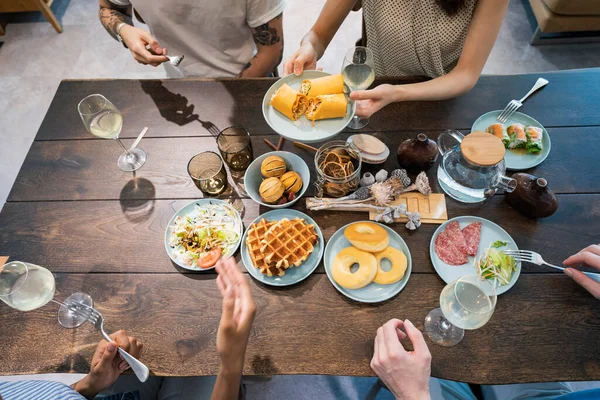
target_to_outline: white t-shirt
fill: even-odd
[[[162,63],[170,77],[203,77],[207,78],[234,77],[238,75],[255,54],[256,48],[250,29],[266,23],[282,13],[285,6],[285,0],[129,0],[148,27],[162,48],[167,48],[169,55],[185,55],[184,59],[178,67],[174,67],[167,63]]]

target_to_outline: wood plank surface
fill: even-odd
[[[10,201],[121,199],[130,197],[150,199],[195,198],[201,197],[201,193],[194,185],[187,173],[187,163],[193,155],[206,150],[218,151],[215,140],[211,137],[196,138],[144,139],[140,145],[148,154],[147,162],[135,175],[148,183],[144,190],[128,191],[133,174],[120,171],[115,164],[121,150],[115,141],[75,140],[44,142],[34,142],[13,187],[8,199]],[[600,193],[600,170],[596,165],[597,154],[600,154],[600,141],[589,138],[600,137],[600,127],[558,128],[548,130],[552,140],[552,150],[546,161],[528,172],[547,179],[551,189],[557,193]],[[392,153],[383,166],[364,165],[363,172],[375,173],[383,167],[390,171],[398,167],[396,150],[402,141],[414,137],[416,132],[399,131],[395,132],[380,132],[374,134],[387,144]],[[295,147],[292,141],[285,141],[282,150],[294,152],[303,158],[311,172],[311,183],[316,180],[313,152]],[[276,136],[251,136],[255,157],[271,151],[263,139],[267,138],[276,143]],[[435,192],[439,192],[435,167],[429,170],[430,182]],[[439,135],[439,131],[427,131],[428,135],[434,139]],[[314,195],[314,186],[310,184],[306,196]],[[341,134],[336,139],[346,140],[350,134]],[[243,191],[237,190],[237,196],[246,197]],[[124,140],[128,146],[132,140]]]
[[[164,232],[170,219],[178,209],[187,204],[187,200],[118,201],[46,202],[6,203],[0,217],[0,254],[10,254],[12,258],[46,266],[53,272],[93,273],[100,272],[142,273],[149,272],[172,273],[184,272],[170,262],[163,245]],[[559,264],[566,258],[586,246],[599,241],[600,195],[559,195],[559,210],[552,217],[537,220],[526,217],[513,210],[501,196],[495,196],[487,204],[469,205],[448,200],[449,218],[463,215],[472,215],[486,218],[502,226],[514,239],[519,247],[541,253],[547,261]],[[410,232],[401,224],[391,225],[407,241],[413,260],[413,270],[417,273],[434,273],[429,254],[430,239],[439,225],[424,224],[416,231]],[[306,211],[300,202],[294,208],[307,213],[321,227],[326,241],[341,227],[353,221],[367,219],[367,213],[314,211]],[[244,226],[248,226],[255,217],[269,210],[249,200],[243,200],[245,210],[243,216]],[[523,273],[547,273],[553,270],[525,263]],[[324,273],[322,266],[317,269],[317,273]]]
[[[494,316],[482,329],[467,332],[464,341],[452,348],[437,346],[427,340],[433,356],[432,375],[472,383],[508,383],[553,380],[595,380],[600,372],[600,349],[594,340],[600,333],[600,314],[596,300],[565,276],[528,276],[521,278],[512,290],[500,298]],[[249,375],[296,374],[374,375],[369,366],[376,329],[390,318],[409,318],[421,330],[426,313],[439,305],[439,294],[444,284],[437,276],[414,274],[398,297],[382,304],[369,306],[356,303],[339,294],[324,275],[315,275],[298,285],[280,291],[251,281],[251,287],[258,311],[251,333],[244,372]],[[218,368],[215,339],[221,310],[221,300],[213,277],[178,275],[77,275],[59,275],[57,297],[62,298],[75,291],[85,291],[94,298],[96,307],[103,313],[108,331],[124,328],[144,343],[142,359],[155,375],[215,375]],[[56,307],[48,305],[39,310],[23,314],[4,307],[0,308],[0,336],[10,338],[0,342],[0,352],[3,356],[0,374],[60,371],[87,372],[89,360],[100,335],[89,325],[70,331],[63,331],[55,320]],[[39,348],[40,343],[46,343],[44,354],[33,354],[32,349]],[[56,330],[75,335],[72,342]],[[19,336],[10,333],[19,325]],[[298,318],[300,307],[304,318]]]
[[[265,93],[276,79],[262,79],[184,80],[112,80],[62,81],[37,135],[38,140],[85,138],[92,137],[85,130],[77,112],[77,103],[86,96],[95,93],[103,93],[124,113],[124,123],[122,137],[135,137],[145,125],[150,127],[149,136],[189,136],[206,135],[232,125],[242,124],[253,134],[266,134],[273,133],[262,117],[261,105]],[[395,103],[375,114],[366,130],[385,131],[405,129],[418,130],[469,129],[479,116],[491,110],[503,109],[510,100],[522,97],[541,75],[551,83],[528,99],[522,110],[547,127],[600,125],[600,116],[592,105],[600,103],[600,68],[577,71],[555,72],[505,76],[482,76],[476,86],[468,93],[458,98],[444,101]],[[415,82],[416,78],[377,78],[374,84],[388,83],[397,84]]]

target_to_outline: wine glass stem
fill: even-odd
[[[440,324],[440,330],[441,332],[445,332],[449,330],[451,326],[450,322],[445,318],[443,318]]]
[[[117,141],[127,154],[129,158],[132,154],[129,151],[123,144],[120,139],[121,138],[116,138]]]

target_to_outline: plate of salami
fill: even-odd
[[[461,216],[449,220],[440,226],[433,235],[430,245],[430,256],[435,269],[439,276],[447,283],[453,282],[461,276],[478,274],[476,263],[486,255],[489,247],[501,245],[501,250],[518,250],[516,243],[504,229],[489,220],[472,216]],[[509,290],[516,282],[521,272],[521,263],[517,261],[506,284],[497,283],[497,294],[502,294]]]

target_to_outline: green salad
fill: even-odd
[[[511,281],[512,275],[516,270],[517,263],[513,257],[505,254],[501,250],[497,250],[501,247],[505,247],[508,243],[500,241],[496,241],[487,248],[482,256],[475,260],[475,266],[480,276],[486,279],[494,279],[501,285],[506,285]]]

